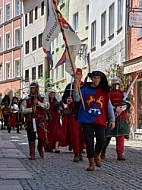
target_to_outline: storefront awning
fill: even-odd
[[[124,74],[127,74],[140,71],[142,70],[142,56],[135,58],[130,60],[123,63],[124,65]]]

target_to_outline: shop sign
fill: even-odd
[[[140,62],[138,63],[124,67],[124,74],[126,74],[138,71],[142,70],[142,62]]]
[[[142,12],[134,11],[133,11],[129,13],[129,25],[130,27],[141,28],[142,26]]]

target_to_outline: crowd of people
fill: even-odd
[[[82,70],[77,67],[73,82],[69,83],[66,87],[62,98],[55,89],[49,89],[45,96],[41,95],[39,92],[39,86],[37,82],[32,82],[30,85],[30,92],[28,96],[22,100],[15,97],[13,97],[11,103],[9,95],[5,95],[0,104],[0,113],[1,129],[7,128],[7,129],[10,134],[12,128],[16,129],[17,133],[20,133],[21,126],[24,125],[27,132],[27,136],[29,147],[29,160],[35,160],[36,156],[35,153],[37,139],[37,147],[40,157],[44,158],[44,152],[51,152],[60,153],[60,147],[64,147],[68,146],[69,150],[74,152],[73,162],[78,162],[83,161],[83,150],[86,149],[86,154],[90,165],[87,167],[87,171],[94,171],[94,164],[98,167],[102,167],[101,159],[106,159],[106,150],[112,137],[116,137],[116,146],[117,160],[125,161],[124,152],[124,138],[129,135],[129,127],[127,121],[127,116],[126,112],[130,107],[130,103],[127,101],[123,102],[124,92],[120,90],[120,86],[121,80],[117,77],[112,78],[112,87],[110,88],[106,75],[100,71],[93,71],[87,75],[85,81],[82,81]]]

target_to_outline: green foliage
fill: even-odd
[[[46,93],[48,90],[49,89],[53,87],[54,86],[53,83],[53,79],[50,78],[48,74],[45,74],[45,76],[40,78],[41,81],[44,82],[44,92]]]
[[[111,65],[106,71],[106,74],[110,84],[111,86],[111,82],[112,78],[116,76],[120,78],[121,82],[121,89],[125,91],[127,91],[127,90],[130,85],[130,80],[129,75],[124,75],[123,71],[124,69],[124,67],[122,66],[120,66],[116,64],[113,64],[115,65]]]

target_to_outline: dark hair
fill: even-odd
[[[110,92],[110,89],[106,75],[102,72],[100,71],[92,71],[92,73],[88,73],[87,77],[85,79],[85,85],[87,82],[88,77],[92,79],[93,76],[100,76],[101,80],[98,87],[101,87],[104,91],[109,92]]]

